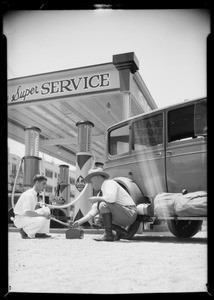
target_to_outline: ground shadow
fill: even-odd
[[[207,242],[207,238],[205,237],[200,237],[184,238],[180,238],[173,236],[135,236],[130,240],[119,240],[122,242],[128,242],[132,243],[143,242],[151,242],[170,243],[175,243],[192,244],[206,244]]]

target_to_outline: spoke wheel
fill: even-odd
[[[202,222],[204,221],[198,220],[166,220],[168,228],[172,234],[176,236],[176,237],[187,238],[194,236],[201,228]]]

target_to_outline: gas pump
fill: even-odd
[[[41,131],[40,129],[34,126],[30,126],[25,128],[25,156],[21,159],[15,179],[11,197],[11,204],[14,210],[15,203],[14,205],[14,198],[16,182],[19,174],[19,172],[23,162],[24,160],[24,170],[23,187],[25,191],[33,186],[33,178],[36,174],[40,173],[40,162],[41,158],[39,156],[39,135]]]
[[[39,128],[32,126],[30,127],[26,127],[25,130],[25,146],[24,167],[24,171],[23,186],[25,190],[32,187],[33,185],[33,178],[36,174],[40,173],[40,162],[41,158],[39,156],[39,135],[41,131]]]
[[[25,190],[26,190],[33,186],[33,178],[36,174],[40,173],[40,162],[41,158],[39,156],[39,135],[41,131],[39,128],[33,126],[25,128],[25,156],[21,159],[15,179],[11,197],[11,203],[13,210],[15,206],[14,201],[15,187],[16,183],[21,166],[24,160],[24,176],[23,185]],[[89,186],[86,183],[78,194],[74,201],[69,202],[70,196],[70,190],[68,181],[69,179],[69,167],[66,165],[60,165],[60,171],[58,189],[58,195],[60,196],[59,200],[62,202],[55,205],[48,204],[43,201],[43,205],[53,209],[70,209],[76,202],[80,200],[83,195],[88,191]],[[76,228],[66,232],[66,238],[82,238],[84,233]],[[83,159],[89,160],[92,156],[90,154],[88,158],[86,154],[81,153],[79,157],[78,162],[79,162]],[[70,224],[61,221],[53,217],[50,219],[70,228],[71,226]],[[90,149],[89,144],[91,143],[87,143],[87,149]],[[63,202],[68,202],[65,204],[61,203]],[[10,218],[13,220],[13,217]]]
[[[59,168],[59,179],[58,186],[59,184],[58,191],[58,195],[56,196],[59,196],[59,204],[62,205],[69,202],[70,196],[69,173],[69,166],[67,165],[60,165]]]
[[[69,219],[71,207],[67,205],[68,204],[70,203],[70,194],[69,173],[69,166],[67,165],[60,165],[59,168],[59,173],[58,182],[57,184],[55,196],[49,198],[51,202],[56,204],[56,206],[52,208],[52,215],[56,218],[63,221],[63,222],[67,222],[67,219]],[[55,226],[51,221],[51,227],[55,227]],[[66,204],[67,208],[61,208]],[[64,225],[66,224],[61,224]]]
[[[91,131],[94,126],[93,122],[87,121],[77,122],[76,125],[78,128],[78,145],[77,156],[76,167],[75,194],[75,198],[79,196],[79,195],[85,187],[86,184],[84,180],[90,169],[92,167],[93,159],[91,151]],[[93,195],[93,191],[92,186],[88,185],[87,189],[82,195],[79,200],[74,207],[74,221],[81,218],[90,210],[91,206],[90,202],[87,200]],[[84,225],[90,225],[89,223]]]

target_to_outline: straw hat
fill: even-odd
[[[89,183],[91,178],[94,176],[99,176],[97,175],[103,176],[107,179],[111,176],[105,172],[104,172],[102,168],[94,168],[90,170],[89,170],[88,174],[85,178],[85,182],[88,183]]]

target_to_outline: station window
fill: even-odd
[[[194,105],[190,105],[184,107],[173,110],[168,113],[168,142],[172,142],[178,140],[188,139],[193,138],[195,137],[194,130]]]
[[[119,155],[125,153],[127,153],[129,150],[129,125],[126,125],[124,126],[111,131],[109,134],[109,151],[110,155]]]
[[[53,172],[49,170],[46,169],[45,172],[45,176],[49,178],[53,178]]]
[[[17,169],[17,168],[16,164],[12,163],[12,171],[11,171],[13,175],[16,175]]]
[[[133,150],[139,150],[144,149],[148,147],[160,145],[164,144],[163,143],[163,118],[162,114],[157,114],[159,115],[156,115],[140,119],[133,123]]]
[[[52,193],[53,189],[53,187],[48,185],[46,185],[45,191],[49,193]]]

